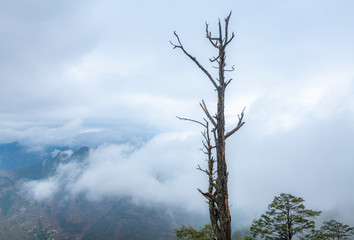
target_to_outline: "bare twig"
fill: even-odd
[[[224,45],[225,46],[229,44],[233,39],[235,36],[234,32],[232,32],[232,36],[231,37]]]
[[[200,124],[201,125],[205,127],[208,127],[206,125],[199,121],[192,119],[185,118],[176,116],[176,118],[178,118],[180,120],[189,121]]]
[[[241,128],[245,123],[243,120],[245,108],[244,108],[241,113],[242,114],[238,115],[238,121],[239,119],[237,126],[232,130],[226,134],[225,135],[225,139],[232,135],[233,134]]]
[[[227,85],[229,85],[233,79],[232,78],[230,79],[225,83],[225,87],[227,87]]]
[[[235,70],[235,65],[234,65],[230,68],[232,69],[224,69],[225,72],[231,72]]]
[[[210,172],[208,170],[204,169],[201,168],[199,164],[198,167],[196,169],[205,173],[208,175],[210,175]]]
[[[220,56],[216,56],[218,57],[209,58],[210,62],[214,62],[217,61],[217,63]]]

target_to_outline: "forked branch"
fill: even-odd
[[[207,40],[208,38],[210,42],[215,48],[219,48],[218,42],[219,40],[219,38],[216,38],[211,36],[211,31],[210,33],[208,27],[209,27],[208,23],[204,23],[206,24],[206,34]]]
[[[232,12],[231,10],[229,14],[225,19],[225,38],[224,43],[223,45],[225,46],[229,44],[233,39],[235,36],[234,32],[233,31],[230,39],[228,39],[228,30],[229,20],[231,16]]]

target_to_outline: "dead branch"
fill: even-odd
[[[236,127],[232,130],[226,134],[225,135],[225,139],[226,139],[240,129],[245,123],[243,120],[245,108],[244,108],[241,113],[242,114],[238,115],[238,123]]]
[[[205,127],[208,127],[206,125],[199,121],[191,119],[179,117],[177,115],[176,118],[178,118],[180,120],[189,121],[200,124],[201,125]]]
[[[170,40],[170,44],[173,45],[174,49],[176,48],[180,48],[185,54],[186,55],[204,72],[208,77],[216,89],[218,89],[218,86],[213,78],[207,70],[198,62],[196,58],[189,54],[184,48],[180,40],[178,35],[177,35],[176,31],[174,31],[174,35],[175,35],[179,44],[180,45],[173,44]]]
[[[205,22],[206,26],[206,36],[207,38],[210,42],[215,48],[219,48],[218,43],[219,38],[214,38],[212,37],[210,31],[209,33],[208,26],[210,26],[206,23]],[[212,41],[216,41],[215,43]]]
[[[210,173],[208,170],[204,169],[201,168],[199,164],[198,167],[196,169],[205,173],[206,173],[209,177]]]
[[[228,45],[233,39],[235,35],[233,31],[232,34],[232,35],[230,39],[228,39],[228,30],[229,20],[231,16],[232,12],[231,10],[229,14],[225,19],[225,39],[224,46]]]
[[[214,61],[220,62],[218,60],[220,56],[219,54],[219,56],[211,58],[209,58],[210,63],[211,62],[216,62]]]
[[[198,188],[198,190],[203,196],[209,200],[211,200],[215,201],[215,197],[211,194],[207,192],[204,192]]]
[[[235,70],[235,65],[234,65],[230,68],[232,69],[224,69],[225,72],[231,72]]]
[[[231,10],[229,14],[225,19],[225,42],[226,40],[225,44],[228,40],[228,26],[230,17],[231,17],[232,12]]]
[[[232,36],[231,37],[224,45],[225,46],[229,44],[233,39],[235,36],[234,32],[232,32]]]
[[[228,80],[225,84],[225,88],[230,84],[233,79],[232,78]]]
[[[220,44],[219,48],[221,48],[223,44],[222,38],[223,40],[222,35],[222,30],[221,23],[220,19],[218,19],[219,33],[219,40]]]
[[[203,99],[201,104],[200,102],[200,105],[204,112],[207,116],[208,118],[214,126],[215,127],[217,126],[216,122],[214,120],[211,116]]]

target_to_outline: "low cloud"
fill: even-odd
[[[41,201],[51,199],[52,199],[53,195],[59,191],[59,183],[56,178],[52,177],[45,180],[29,181],[31,182],[24,183],[23,188],[29,195],[31,197],[37,200],[37,201]]]
[[[257,121],[251,118],[243,128],[227,141],[227,155],[229,175],[229,198],[232,212],[242,212],[247,223],[264,211],[275,195],[285,192],[304,198],[308,207],[312,209],[327,211],[335,208],[343,202],[354,203],[354,194],[349,190],[354,179],[351,170],[354,166],[351,157],[354,153],[351,140],[354,133],[354,129],[350,124],[350,119],[342,114],[339,108],[335,118],[322,119],[322,122],[314,121],[305,122],[291,129],[260,134],[257,130]],[[189,132],[171,132],[158,135],[140,145],[124,144],[105,144],[91,150],[85,162],[72,162],[59,165],[55,174],[47,179],[25,183],[24,187],[30,196],[40,201],[49,200],[59,193],[63,193],[69,197],[83,196],[92,201],[99,201],[106,197],[127,197],[136,203],[147,204],[163,204],[206,213],[207,205],[204,198],[198,193],[197,188],[206,189],[207,181],[205,174],[196,170],[197,165],[207,164],[200,149],[201,145],[201,137],[195,128],[193,134]]]
[[[81,120],[74,120],[65,123],[65,124],[54,127],[38,125],[32,125],[24,127],[18,126],[14,129],[1,128],[0,133],[2,137],[0,137],[0,143],[16,142],[15,141],[32,148],[35,149],[35,148],[40,149],[41,146],[48,145],[72,145],[83,135],[98,133],[105,130],[98,128],[85,128]]]
[[[206,183],[205,176],[196,170],[196,166],[203,163],[204,157],[199,150],[200,136],[188,133],[166,133],[155,137],[139,148],[128,144],[116,145],[103,145],[90,151],[89,157],[83,163],[73,162],[59,165],[54,176],[42,180],[26,182],[23,186],[30,196],[39,201],[49,200],[59,192],[63,192],[68,196],[73,197],[84,194],[90,200],[97,201],[106,197],[130,197],[135,203],[150,204],[164,204],[177,207],[182,207],[188,210],[204,210],[203,199],[196,189],[205,187]]]

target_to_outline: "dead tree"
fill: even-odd
[[[174,49],[179,49],[195,63],[205,74],[211,82],[217,93],[218,102],[216,114],[212,116],[203,99],[200,105],[206,116],[203,122],[191,119],[177,117],[180,119],[194,122],[204,126],[203,137],[203,152],[207,155],[208,167],[204,169],[199,166],[197,169],[207,174],[209,179],[209,184],[208,191],[205,192],[199,189],[198,190],[207,200],[209,207],[209,212],[211,224],[214,232],[218,240],[231,240],[231,219],[228,200],[228,176],[227,165],[225,155],[225,140],[241,128],[244,124],[244,108],[238,116],[238,124],[228,132],[225,132],[225,116],[224,112],[225,92],[226,88],[233,79],[225,79],[225,73],[235,70],[233,66],[231,69],[226,69],[226,48],[233,39],[235,35],[233,31],[230,37],[228,30],[231,13],[230,14],[226,17],[224,27],[219,18],[218,25],[218,36],[213,36],[209,30],[206,22],[206,37],[212,46],[217,49],[218,53],[216,56],[209,59],[212,64],[217,64],[218,73],[218,77],[213,77],[205,67],[200,64],[198,60],[187,51],[182,44],[178,35],[174,32],[177,42],[176,44],[170,42]]]

